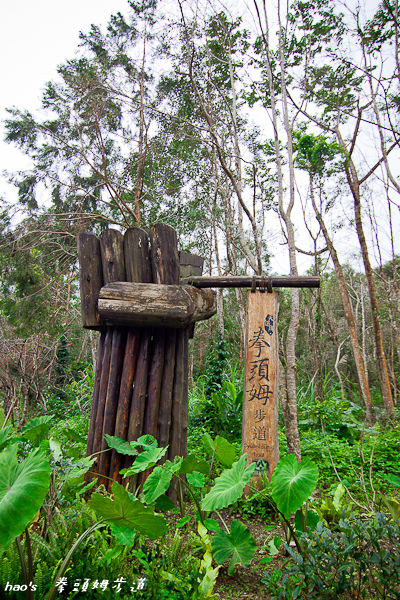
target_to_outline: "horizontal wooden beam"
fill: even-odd
[[[200,276],[191,276],[181,279],[181,285],[191,285],[197,288],[217,288],[221,287],[232,288],[238,287],[243,288],[248,288],[254,285],[259,289],[267,289],[269,280],[273,288],[301,287],[308,288],[316,288],[320,287],[320,277],[312,276],[274,276],[270,277],[264,276],[257,276],[253,277],[249,276]]]
[[[216,313],[215,293],[211,290],[201,290],[191,286],[168,285],[148,283],[115,282],[102,287],[99,294],[98,307],[99,314],[105,319],[120,325],[127,325],[183,328],[191,323],[209,318]]]

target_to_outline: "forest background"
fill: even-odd
[[[10,175],[18,191],[18,204],[2,201],[0,217],[0,391],[3,408],[19,430],[29,416],[46,413],[72,416],[88,407],[96,352],[96,334],[81,329],[76,236],[82,229],[99,234],[105,227],[147,227],[160,220],[177,228],[179,248],[206,257],[204,274],[273,274],[286,256],[287,274],[296,275],[308,256],[308,274],[321,276],[321,289],[281,291],[279,331],[282,374],[280,399],[289,450],[301,457],[296,408],[319,419],[340,409],[365,417],[369,423],[392,417],[397,404],[400,362],[398,229],[400,185],[395,168],[399,155],[399,20],[396,0],[365,6],[326,1],[273,6],[257,3],[247,6],[245,17],[219,3],[158,3],[152,0],[140,3],[128,2],[130,12],[112,16],[107,27],[94,26],[82,35],[77,55],[59,67],[57,77],[44,89],[41,111],[32,114],[22,108],[10,108],[5,139],[31,158],[32,169]],[[241,290],[217,292],[218,317],[197,326],[190,359],[191,390],[206,394],[209,380],[220,386],[230,377],[239,386],[243,355],[245,296]]]

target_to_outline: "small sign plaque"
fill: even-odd
[[[270,293],[257,291],[252,293],[249,289],[247,293],[247,304],[245,350],[245,360],[243,406],[242,437],[242,453],[248,453],[247,464],[257,462],[254,474],[257,478],[265,468],[269,479],[279,459],[278,430],[278,340],[277,323],[279,307],[279,291],[274,291]]]

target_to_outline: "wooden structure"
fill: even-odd
[[[139,228],[128,229],[124,235],[114,229],[104,230],[99,239],[91,233],[79,233],[78,238],[82,321],[83,327],[100,331],[98,346],[94,388],[87,447],[87,455],[100,453],[95,469],[105,487],[110,487],[111,480],[121,481],[120,470],[130,465],[131,459],[115,452],[101,452],[108,448],[104,434],[118,436],[129,441],[137,439],[141,434],[150,434],[157,438],[160,446],[169,445],[169,458],[187,453],[188,388],[188,337],[193,334],[194,322],[211,316],[216,312],[214,292],[179,285],[181,272],[184,276],[201,274],[203,259],[177,250],[176,231],[167,225],[158,224],[151,228],[149,236]]]
[[[278,395],[277,391],[278,375],[278,345],[277,324],[279,308],[279,291],[274,291],[267,293],[248,291],[247,298],[244,383],[243,396],[242,443],[242,453],[248,453],[247,463],[256,462],[256,476],[266,468],[267,475],[270,477],[279,459],[278,426]]]
[[[319,287],[319,277],[201,277],[204,258],[178,251],[175,230],[166,224],[157,224],[150,229],[149,237],[141,228],[128,229],[124,235],[114,229],[105,230],[98,238],[90,233],[79,233],[78,238],[82,326],[100,332],[97,355],[94,389],[86,455],[98,454],[96,470],[101,482],[110,489],[113,480],[121,481],[120,469],[130,466],[133,459],[108,450],[105,433],[131,441],[143,434],[150,434],[157,438],[160,447],[169,445],[168,458],[187,455],[188,397],[188,339],[193,336],[195,322],[209,317],[216,313],[215,293],[207,287],[251,287],[248,297],[242,451],[248,453],[248,462],[257,461],[260,467],[267,463],[270,476],[279,456],[277,430],[278,400],[275,390],[278,345],[277,340],[278,293],[273,291],[273,287]]]

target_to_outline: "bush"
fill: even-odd
[[[272,573],[266,573],[263,581],[271,595],[272,600],[290,600],[298,598],[325,600],[334,600],[338,598],[387,599],[400,600],[400,519],[390,525],[384,513],[378,513],[374,519],[366,521],[354,518],[342,519],[339,524],[339,530],[334,533],[320,522],[315,531],[302,535],[301,540],[304,550],[303,554],[299,554],[286,544],[282,544],[290,556],[290,560],[283,568]]]

